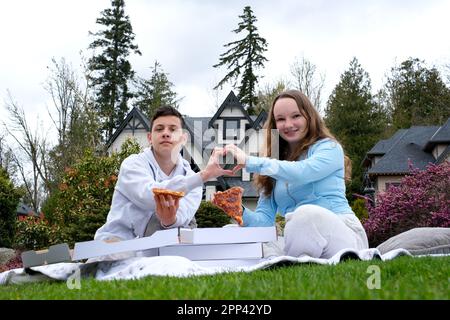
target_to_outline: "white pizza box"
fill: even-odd
[[[77,242],[74,247],[72,259],[74,261],[115,254],[133,251],[138,251],[155,248],[163,246],[172,245],[179,243],[179,232],[177,228],[165,230],[156,231],[152,236],[123,241],[113,242],[106,242],[102,240],[96,240],[81,242]]]
[[[180,244],[172,246],[167,246],[158,248],[158,256],[181,256],[194,261],[201,260],[218,260],[241,259],[261,259],[263,256],[263,252],[262,243],[258,242],[252,243],[240,243],[218,244],[205,244],[201,245],[189,244]]]
[[[241,243],[264,242],[276,241],[277,235],[275,227],[227,227],[223,228],[202,228],[190,229],[178,228],[156,231],[152,236],[117,242],[107,242],[100,240],[96,240],[76,243],[74,249],[72,260],[74,261],[127,252],[139,251],[176,245],[183,243],[194,244],[224,244]]]
[[[277,241],[277,233],[275,227],[241,227],[229,226],[231,227],[215,228],[204,228],[184,229],[180,229],[180,243],[201,244],[213,244],[236,243],[265,242]]]

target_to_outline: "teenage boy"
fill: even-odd
[[[205,169],[197,173],[192,171],[188,162],[182,158],[180,152],[183,145],[187,140],[187,135],[183,130],[183,120],[181,115],[174,107],[165,106],[158,108],[151,120],[151,128],[147,136],[150,147],[139,154],[132,155],[125,159],[121,165],[117,183],[115,189],[110,210],[105,224],[97,230],[94,239],[114,241],[126,240],[150,235],[157,230],[182,226],[187,227],[192,221],[201,201],[203,183],[211,179],[225,174],[231,175],[233,170],[224,170],[219,164],[219,159],[224,155],[224,151],[221,147],[214,150]],[[185,196],[180,199],[175,198],[169,195],[154,197],[152,188],[161,188],[184,192]]]

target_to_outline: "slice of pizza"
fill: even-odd
[[[159,188],[153,188],[152,190],[154,195],[169,195],[176,198],[180,198],[184,196],[186,194],[183,192],[179,191],[175,191],[167,189]]]
[[[229,216],[235,220],[241,225],[243,224],[242,215],[243,215],[242,198],[243,193],[244,189],[240,187],[234,187],[222,192],[219,191],[215,193],[212,202],[226,212],[228,216]]]

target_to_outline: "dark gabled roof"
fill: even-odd
[[[254,186],[253,185],[252,181],[243,181],[242,182],[241,177],[225,177],[224,179],[227,185],[227,189],[235,186],[239,186],[243,188],[244,189],[243,198],[255,198],[259,196]]]
[[[450,119],[449,117],[445,124],[438,129],[425,146],[423,150],[430,152],[436,144],[443,143],[450,143]]]
[[[434,126],[414,126],[404,132],[401,136],[397,137],[395,144],[393,144],[381,159],[371,168],[367,171],[371,175],[381,175],[404,174],[409,173],[409,160],[415,168],[423,169],[430,163],[434,163],[435,160],[431,154],[423,151],[425,145],[436,131],[440,127]]]
[[[134,121],[133,126],[134,128],[136,120],[140,122],[141,123],[143,127],[139,127],[136,129],[145,129],[146,131],[150,131],[150,121],[145,114],[136,107],[134,107],[128,114],[127,116],[122,122],[118,129],[117,128],[111,138],[107,142],[106,146],[107,150],[110,146],[117,138],[126,127],[131,121]]]
[[[390,138],[389,139],[381,140],[370,150],[367,153],[367,155],[382,155],[389,151],[398,141],[402,136],[406,133],[407,129],[400,129]]]
[[[267,112],[263,110],[260,113],[254,121],[253,128],[258,129],[264,128],[263,127],[264,125],[268,117],[268,116]]]
[[[250,126],[253,127],[253,121],[245,109],[236,96],[233,91],[230,91],[230,92],[227,97],[214,115],[210,120],[209,123],[209,127],[212,127],[214,123],[219,117],[222,113],[225,108],[229,106],[232,107],[236,107],[240,109],[248,121]]]

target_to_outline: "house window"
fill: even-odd
[[[223,134],[224,140],[236,140],[238,136],[238,132],[240,127],[240,121],[238,120],[225,120],[224,123],[223,130]]]
[[[401,183],[399,182],[388,182],[386,183],[385,184],[385,190],[388,190],[391,186],[395,187],[399,187]]]

